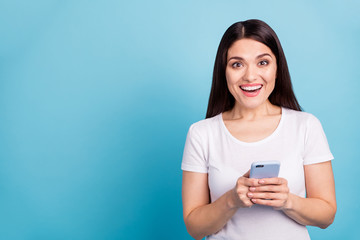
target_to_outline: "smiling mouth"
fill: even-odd
[[[263,85],[257,85],[255,86],[240,86],[241,90],[245,91],[246,92],[252,93],[257,91],[261,89]]]

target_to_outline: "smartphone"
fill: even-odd
[[[256,162],[252,163],[250,171],[250,178],[255,178],[259,179],[264,178],[269,178],[278,177],[279,172],[280,168],[280,162],[278,161],[263,161],[259,162]]]

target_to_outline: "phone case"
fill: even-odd
[[[268,178],[277,177],[279,173],[280,167],[280,162],[278,161],[264,161],[260,162],[256,162],[252,163],[250,173],[250,178],[258,178],[256,179],[264,178]]]

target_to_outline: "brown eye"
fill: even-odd
[[[263,60],[259,62],[259,65],[263,65],[262,66],[270,64],[269,63],[269,62],[265,60]]]
[[[238,62],[236,62],[232,64],[233,69],[234,68],[238,68],[242,66],[242,64]]]

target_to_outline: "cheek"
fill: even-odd
[[[233,79],[234,79],[232,75],[233,74],[228,73],[228,72],[227,70],[225,75],[227,83],[229,85],[231,85],[233,83]]]
[[[268,80],[266,86],[267,84],[266,89],[266,91],[271,93],[274,89],[275,87],[275,82],[276,82],[275,78],[273,78],[270,80],[270,79]]]
[[[266,80],[267,84],[271,85],[275,85],[276,73],[276,69],[271,69],[267,70],[264,74],[264,76]]]
[[[225,75],[228,86],[234,85],[238,84],[238,82],[241,77],[241,73],[237,71],[226,70]]]
[[[267,94],[270,95],[273,91],[275,87],[276,82],[276,78],[275,80],[276,76],[274,75],[272,75],[267,78],[266,89]]]
[[[235,84],[227,79],[227,87],[231,94],[234,96],[235,93],[236,95],[236,85],[233,85]]]
[[[228,74],[226,74],[226,79],[227,87],[231,94],[233,95],[234,93],[234,86],[235,80],[234,82],[234,77]]]
[[[228,76],[226,73],[226,77],[227,87],[229,91],[233,97],[237,95],[238,87],[237,83],[236,78],[233,77],[235,76]]]

